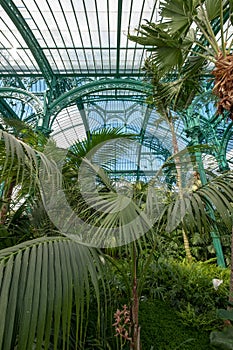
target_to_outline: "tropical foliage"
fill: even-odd
[[[1,285],[0,306],[2,317],[0,332],[0,349],[10,349],[17,345],[17,349],[38,349],[48,349],[51,343],[55,349],[68,348],[70,339],[71,318],[75,317],[76,331],[75,337],[76,341],[76,347],[81,345],[85,337],[85,327],[84,323],[87,318],[90,295],[90,285],[93,283],[98,301],[99,287],[99,277],[102,273],[102,264],[96,251],[92,249],[82,246],[62,237],[45,237],[33,240],[2,250],[0,255],[1,265]]]
[[[99,287],[105,285],[103,269],[107,266],[102,261],[98,250],[72,241],[64,237],[53,228],[48,234],[43,233],[41,238],[37,238],[2,250],[0,255],[1,265],[1,285],[0,306],[3,319],[1,329],[2,348],[11,349],[13,345],[17,345],[19,349],[49,347],[52,343],[55,348],[68,348],[71,331],[75,323],[74,343],[82,348],[85,340],[86,328],[84,324],[88,318],[89,302],[91,298],[90,290],[96,295],[97,305],[100,301]],[[157,212],[157,218],[154,222],[154,235],[151,231],[142,239],[138,240],[138,244],[132,243],[121,249],[120,255],[127,260],[131,268],[126,268],[115,258],[116,248],[110,253],[114,256],[105,260],[113,263],[124,277],[122,281],[125,285],[134,328],[132,348],[139,349],[140,345],[139,310],[139,302],[148,269],[152,261],[157,243],[156,237],[159,233],[159,229],[174,230],[182,218],[191,232],[213,224],[206,210],[206,204],[213,203],[213,209],[220,215],[225,226],[229,227],[231,219],[232,175],[228,174],[215,179],[210,183],[181,198],[176,196],[162,206],[162,210],[157,211],[159,202],[164,198],[164,189],[152,184],[148,186],[135,186],[134,195],[130,197],[131,205],[125,206],[119,211],[118,192],[107,172],[89,164],[91,168],[102,181],[101,190],[98,197],[97,210],[86,211],[87,215],[86,221],[92,223],[94,219],[100,227],[119,227],[123,236],[128,234],[128,225],[138,212],[144,222],[151,228],[151,217]],[[34,149],[22,141],[2,130],[1,158],[3,171],[1,181],[5,181],[6,174],[15,173],[15,185],[21,184],[21,188],[30,189],[31,197],[36,194],[37,201],[40,200],[39,185],[39,171],[42,161],[48,173],[57,169],[59,178],[60,174],[55,161],[48,158],[40,151]],[[114,213],[106,210],[99,221],[98,209],[108,208],[109,204]],[[139,226],[131,225],[131,234],[137,236]],[[127,190],[119,193],[121,198],[129,199]],[[67,176],[67,189],[72,178]],[[64,179],[69,172],[67,167],[64,174]],[[103,190],[106,183],[109,184],[107,191]],[[143,251],[149,252],[145,259]],[[71,154],[67,160],[71,163]],[[71,174],[75,166],[71,165]],[[134,212],[132,217],[132,208]]]
[[[213,91],[219,97],[218,108],[218,112],[228,111],[229,117],[232,117],[232,73],[232,41],[230,28],[232,24],[232,16],[229,16],[233,8],[233,4],[231,0],[227,1],[216,0],[216,1],[207,0],[203,1],[193,0],[184,1],[174,0],[163,0],[160,6],[161,10],[160,14],[162,19],[161,23],[151,23],[143,24],[138,30],[138,36],[129,35],[130,39],[148,47],[151,54],[148,60],[149,64],[157,65],[160,72],[173,74],[178,78],[171,88],[177,91],[182,85],[182,81],[191,78],[203,64],[206,64],[206,75],[211,73],[215,76]],[[195,78],[191,81],[195,84]]]
[[[100,258],[100,254],[97,250],[81,245],[61,236],[51,224],[49,232],[41,231],[42,238],[32,239],[35,233],[33,226],[34,221],[33,214],[34,206],[42,205],[39,189],[39,170],[42,162],[48,172],[54,171],[56,164],[45,156],[42,152],[36,150],[23,141],[4,131],[1,131],[1,181],[4,185],[3,202],[6,189],[5,184],[14,177],[13,187],[19,187],[27,202],[20,213],[21,218],[26,216],[30,224],[25,228],[29,230],[28,235],[21,234],[19,240],[33,239],[1,250],[1,282],[0,307],[2,315],[0,334],[0,349],[12,349],[15,345],[19,349],[30,349],[34,347],[38,349],[47,349],[53,344],[54,349],[69,347],[71,333],[71,320],[75,319],[75,330],[73,336],[76,347],[81,346],[84,341],[86,329],[85,324],[87,319],[90,296],[90,284],[95,288],[91,290],[96,294],[97,304],[99,300],[99,291],[100,281],[103,276],[103,264]],[[1,228],[5,235],[1,235],[1,239],[13,237],[9,231],[12,226],[11,217],[19,209],[12,207],[12,198],[9,197],[7,211],[3,203],[6,216]],[[16,226],[14,231],[19,231]]]
[[[52,140],[49,145],[46,138],[20,126],[11,125],[0,130],[1,238],[0,263],[0,348],[6,350],[14,348],[21,350],[34,349],[94,349],[127,348],[137,350],[141,349],[140,304],[142,300],[160,298],[178,308],[180,318],[185,323],[196,322],[196,328],[203,324],[207,329],[217,321],[213,314],[214,307],[226,307],[227,276],[223,270],[205,268],[205,264],[197,265],[163,260],[161,245],[168,247],[173,233],[179,234],[181,230],[191,238],[197,235],[199,239],[210,235],[215,227],[230,234],[232,225],[233,174],[229,172],[219,176],[215,176],[206,183],[182,188],[182,158],[185,152],[195,161],[197,152],[201,152],[201,148],[196,147],[179,152],[174,126],[178,113],[190,104],[196,92],[200,90],[200,79],[205,68],[216,77],[214,89],[219,98],[218,112],[232,112],[231,89],[231,71],[232,67],[231,44],[228,39],[224,15],[232,10],[232,1],[163,0],[161,4],[161,16],[167,20],[159,24],[148,23],[139,29],[140,36],[129,36],[133,40],[148,46],[152,54],[145,63],[145,68],[155,86],[152,100],[161,116],[168,122],[173,138],[174,155],[166,162],[153,180],[149,184],[138,183],[132,184],[112,179],[110,157],[117,156],[115,145],[119,145],[118,151],[121,155],[127,145],[124,141],[125,135],[119,130],[103,130],[88,136],[86,140],[74,144],[65,156],[62,171],[60,153],[54,157],[47,151],[57,147]],[[80,232],[60,232],[47,213],[43,192],[41,168],[47,177],[55,173],[57,184],[64,187],[64,194],[74,212],[91,228],[81,233],[88,243],[97,243],[95,248],[80,241]],[[157,180],[164,170],[175,168],[176,182],[175,187]],[[114,325],[117,335],[115,343],[106,336],[104,327],[112,334],[105,322]],[[225,276],[219,293],[212,289],[212,278]],[[221,38],[216,38],[215,32],[216,18],[220,27]],[[86,337],[98,333],[103,335],[103,340]],[[91,315],[94,325],[88,329],[88,319]],[[84,181],[81,186],[78,182],[81,170]],[[95,189],[89,182],[87,174],[91,176]],[[110,300],[110,316],[106,306]],[[207,312],[203,300],[211,310]],[[104,155],[108,162],[102,162]]]

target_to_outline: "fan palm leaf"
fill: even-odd
[[[122,128],[112,128],[104,128],[87,135],[87,138],[82,141],[75,142],[68,151],[65,163],[63,167],[63,175],[67,180],[71,178],[73,182],[76,181],[78,171],[82,162],[84,158],[92,156],[95,154],[96,162],[103,166],[103,160],[107,158],[112,159],[112,154],[113,150],[116,146],[117,140],[124,139],[131,139],[135,138],[135,135],[123,133]],[[121,141],[120,140],[117,145],[119,150]],[[107,147],[103,147],[106,143]]]
[[[202,58],[202,64],[212,62],[212,66],[210,65],[205,70],[208,75],[212,69],[212,73],[215,78],[213,91],[218,97],[218,112],[228,111],[229,117],[233,119],[233,91],[232,72],[233,68],[232,49],[232,45],[233,41],[231,36],[232,16],[233,5],[232,0],[203,0],[205,1],[193,0],[184,1],[176,0],[165,0],[160,3],[161,13],[161,23],[154,23],[148,22],[146,25],[142,24],[138,31],[138,36],[129,35],[129,39],[148,47],[147,48],[151,53],[149,58],[150,62],[158,67],[160,71],[164,73],[175,74],[181,79],[183,67],[188,66],[190,58],[194,57],[198,57]],[[214,69],[210,68],[214,65]]]

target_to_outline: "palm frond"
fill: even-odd
[[[181,197],[177,196],[175,200],[168,205],[166,214],[168,218],[166,230],[170,232],[176,229],[181,222],[192,231],[197,231],[201,233],[202,231],[209,232],[215,223],[216,218],[220,218],[222,222],[230,232],[232,226],[233,204],[232,206],[233,191],[233,177],[232,172],[211,180],[212,181],[202,186],[193,192],[186,193]],[[216,217],[215,219],[211,214],[212,210]]]
[[[206,10],[209,21],[211,21],[215,19],[216,17],[220,16],[220,13],[222,4],[222,0],[206,0],[205,7],[206,5]]]
[[[83,324],[87,318],[88,302],[90,298],[90,289],[92,285],[99,303],[99,279],[103,276],[102,265],[96,250],[78,244],[62,237],[45,237],[14,246],[0,251],[0,311],[1,315],[0,332],[0,348],[6,350],[11,349],[17,345],[17,349],[48,349],[51,341],[54,349],[61,349],[58,345],[59,336],[62,336],[62,349],[69,348],[70,325],[73,305],[75,305],[76,323],[76,346],[81,344],[85,335]]]
[[[188,38],[177,38],[172,35],[168,33],[166,29],[162,29],[160,25],[155,25],[149,22],[145,25],[140,26],[142,29],[138,31],[140,35],[136,36],[128,35],[129,40],[133,41],[144,46],[146,46],[148,51],[151,52],[150,60],[153,64],[157,66],[160,71],[166,73],[171,72],[175,69],[180,69],[186,57],[186,53],[188,48],[192,45],[192,41],[189,41]]]
[[[118,152],[121,148],[123,153],[126,148],[124,144],[124,139],[129,139],[134,140],[136,135],[123,133],[122,128],[111,128],[106,127],[90,134],[82,141],[75,142],[71,147],[67,154],[66,160],[63,169],[63,174],[66,179],[72,178],[73,182],[77,177],[77,173],[81,164],[86,157],[91,158],[97,164],[101,164],[101,166],[105,166],[104,161],[109,162],[112,158],[112,154],[115,154],[115,149],[117,146]]]
[[[199,0],[189,0],[185,1],[175,0],[162,0],[161,3],[161,16],[164,17],[171,33],[177,34],[178,33],[186,33],[189,29],[193,22],[193,18],[197,12],[196,8],[199,3]]]
[[[132,137],[134,135],[129,135],[125,134],[122,130],[122,128],[112,128],[108,127],[110,128],[105,128],[98,130],[87,136],[87,138],[80,142],[75,142],[71,147],[70,154],[76,155],[78,158],[82,158],[87,156],[88,152],[89,152],[95,147],[99,145],[104,142],[120,138]]]
[[[14,178],[15,184],[24,182],[25,181],[29,181],[31,186],[35,186],[38,181],[39,175],[39,170],[42,163],[47,172],[52,172],[56,168],[56,164],[45,156],[42,152],[36,150],[30,146],[26,143],[18,139],[12,135],[0,129],[0,142],[2,142],[0,153],[1,172],[0,177],[0,182],[4,181],[7,178]]]

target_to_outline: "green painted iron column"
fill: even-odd
[[[200,125],[200,115],[196,114],[189,115],[189,113],[187,113],[184,118],[185,130],[187,137],[190,137],[192,146],[196,146],[200,145],[199,139],[200,139],[201,132]],[[217,262],[218,266],[222,267],[226,267],[220,238],[218,232],[216,225],[211,233],[214,248],[216,253]],[[206,184],[207,180],[205,170],[203,164],[201,151],[197,151],[196,153],[195,151],[196,160],[200,177],[200,178],[202,185]],[[211,218],[214,218],[214,214],[213,210],[210,206],[208,209],[209,215],[210,213]]]

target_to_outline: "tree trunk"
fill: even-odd
[[[15,185],[15,181],[12,181],[9,186],[8,190],[7,190],[5,195],[3,197],[3,201],[4,203],[1,208],[0,215],[0,224],[3,225],[4,225],[6,221],[7,215],[12,197],[13,190]]]
[[[131,312],[132,312],[132,319],[133,327],[132,342],[130,346],[130,349],[135,350],[139,350],[141,349],[140,342],[140,328],[138,320],[139,312],[139,298],[138,294],[137,273],[137,254],[136,250],[135,243],[133,243],[133,283],[132,298],[133,296]]]
[[[233,228],[232,226],[231,242],[231,263],[230,280],[229,297],[229,302],[233,303]],[[232,309],[232,306],[231,307]]]
[[[190,249],[189,241],[188,237],[184,228],[182,226],[182,231],[184,246],[186,254],[186,257],[189,263],[193,262],[192,261],[192,257]]]
[[[182,200],[183,196],[182,180],[181,163],[180,158],[175,156],[174,160],[177,173],[176,179],[177,181],[177,187],[178,185],[180,199]],[[186,232],[181,220],[182,227],[182,231],[184,246],[185,251],[187,260],[190,262],[192,261],[192,256],[190,248],[189,240]],[[178,144],[173,122],[172,117],[168,117],[170,129],[172,135],[172,139],[173,149],[174,155],[178,154],[179,150]]]

